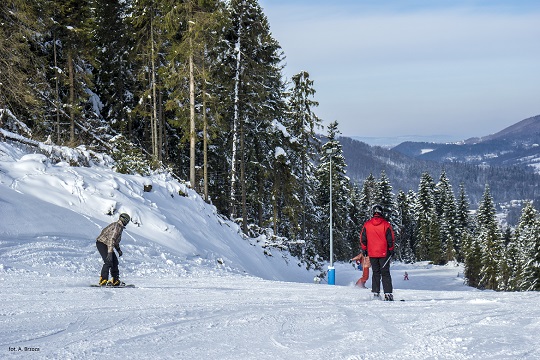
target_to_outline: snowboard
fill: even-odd
[[[91,284],[90,287],[105,288],[109,289],[124,288],[135,288],[135,285],[131,284],[127,284],[122,286],[110,286],[104,285],[106,286],[101,286],[97,284]]]

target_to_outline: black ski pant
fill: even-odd
[[[388,255],[387,257],[383,258],[376,258],[370,257],[371,264],[372,268],[372,293],[379,293],[381,285],[381,277],[384,293],[392,293],[393,291],[392,281],[390,271],[390,259]]]
[[[118,264],[119,266],[118,258],[113,250],[112,257],[112,262],[107,261],[108,248],[107,245],[101,242],[97,241],[96,246],[104,262],[101,272],[101,279],[108,279],[110,270],[111,277],[115,279],[119,279],[119,269]]]

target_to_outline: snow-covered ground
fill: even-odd
[[[453,264],[439,268],[423,263],[411,265],[392,264],[395,299],[394,303],[371,300],[370,292],[352,286],[361,273],[350,264],[336,264],[336,286],[313,283],[314,273],[303,270],[295,259],[272,249],[272,256],[266,256],[261,246],[265,239],[242,239],[235,225],[217,216],[216,211],[183,185],[161,174],[148,178],[116,174],[105,166],[71,167],[64,163],[53,164],[43,155],[29,154],[0,141],[0,358],[87,359],[160,359],[539,359],[538,335],[540,331],[540,299],[537,293],[502,293],[475,290],[463,285],[462,268]],[[102,262],[95,248],[95,239],[102,227],[115,220],[120,212],[129,212],[134,217],[123,235],[120,267],[122,280],[138,285],[135,289],[90,288],[89,284],[97,282]],[[143,184],[153,185],[152,192],[143,192]],[[411,280],[402,280],[406,270]],[[179,190],[188,194],[180,197]]]

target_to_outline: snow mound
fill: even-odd
[[[21,146],[16,143],[0,142],[0,246],[4,271],[36,271],[48,274],[66,273],[89,280],[95,278],[99,271],[101,260],[95,247],[95,239],[103,227],[118,219],[120,213],[127,212],[132,218],[123,235],[121,245],[124,253],[121,264],[122,277],[160,277],[232,273],[255,276],[275,280],[305,281],[313,278],[313,274],[297,266],[298,261],[290,257],[287,252],[273,251],[276,256],[267,256],[256,239],[245,239],[237,225],[221,217],[214,206],[208,204],[195,192],[169,175],[161,173],[145,176],[120,174],[112,170],[111,160],[95,154],[82,155],[99,161],[87,161],[88,166],[70,166],[67,160],[81,158],[80,150],[49,146],[37,143],[35,147]],[[44,154],[57,154],[52,159]]]

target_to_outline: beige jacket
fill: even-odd
[[[103,229],[98,237],[96,241],[104,243],[108,248],[109,253],[113,252],[113,248],[117,248],[117,252],[120,249],[119,244],[121,240],[121,236],[123,231],[125,227],[119,219],[118,221],[112,223]]]

